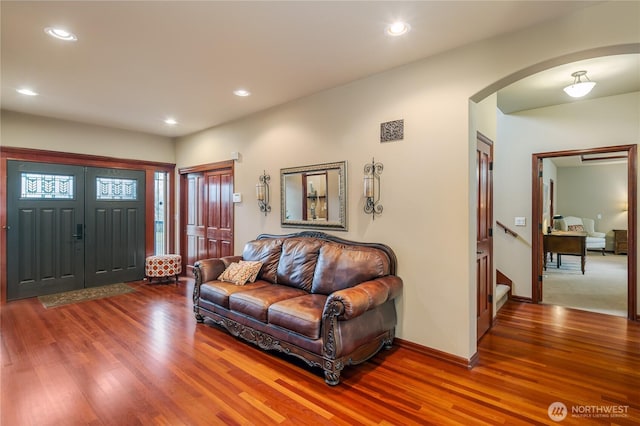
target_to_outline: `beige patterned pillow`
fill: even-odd
[[[258,261],[239,261],[240,265],[244,268],[246,268],[251,271],[251,274],[248,280],[248,282],[255,282],[260,271],[262,266],[262,262]]]
[[[576,225],[568,225],[568,231],[579,232],[584,232],[584,228],[583,225],[578,224]]]
[[[218,278],[219,281],[227,282],[236,283],[235,278],[235,276],[240,269],[240,264],[236,262],[233,262],[228,266]]]
[[[262,265],[262,263],[258,261],[240,261],[239,263],[235,262],[231,263],[218,278],[220,281],[232,283],[236,285],[244,285],[248,282],[254,282]]]

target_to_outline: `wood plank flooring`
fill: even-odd
[[[478,366],[470,370],[425,356],[408,347],[395,345],[361,366],[345,368],[339,386],[327,387],[320,370],[307,368],[299,362],[245,344],[217,328],[196,323],[191,308],[192,280],[182,279],[179,286],[133,283],[135,293],[45,310],[35,298],[1,305],[1,425],[249,425],[272,424],[301,425],[347,425],[476,424],[499,425],[540,424],[640,424],[640,324],[619,318],[549,306],[508,303],[499,313],[495,327],[480,341]],[[549,418],[548,406],[556,401],[565,404],[569,415],[558,423]]]

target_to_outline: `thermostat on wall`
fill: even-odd
[[[238,203],[242,202],[242,197],[241,193],[233,193],[233,201],[234,203]]]

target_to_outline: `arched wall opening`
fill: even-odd
[[[475,167],[476,133],[479,132],[490,135],[495,139],[497,152],[504,148],[504,141],[500,140],[498,126],[497,92],[513,83],[531,75],[559,66],[582,60],[615,55],[640,54],[640,43],[632,43],[602,47],[580,51],[542,61],[510,74],[479,91],[470,98],[469,131],[469,151],[470,201],[469,212],[471,235],[475,235],[476,225],[474,221],[476,216],[475,193]],[[527,277],[514,292],[515,296],[521,295],[520,299],[526,301],[533,300],[531,293],[531,279],[534,267],[532,260],[532,239],[535,234],[529,227],[525,240],[522,251],[527,253],[522,257],[528,266]],[[590,145],[582,148],[600,148],[613,145],[631,144],[637,144],[638,140],[637,134],[634,140],[628,140],[615,144],[610,143],[603,139],[599,145]],[[637,257],[635,252],[629,254],[629,262],[633,267],[628,268],[634,275],[630,282],[638,281],[635,272],[637,268]],[[472,277],[472,285],[469,293],[470,299],[470,306],[476,306],[477,281]],[[536,226],[532,219],[535,216],[531,206],[526,206],[527,226]],[[519,190],[529,193],[528,202],[533,203],[533,189],[530,182]],[[632,227],[637,221],[637,211],[634,204],[634,212],[629,209],[629,222]],[[637,291],[634,291],[633,309],[637,312],[638,300]],[[530,175],[531,153],[526,157],[528,178]],[[629,173],[629,179],[638,179],[637,170]],[[496,198],[503,197],[498,184],[496,188]],[[496,267],[500,262],[494,262],[494,275]],[[527,287],[525,292],[521,291],[523,285]],[[470,254],[476,247],[469,247]],[[499,214],[494,220],[500,220]],[[500,170],[500,163],[495,167]],[[487,130],[491,125],[495,128]],[[495,256],[500,256],[499,250]],[[572,146],[565,149],[574,149]],[[499,154],[497,160],[501,160]]]

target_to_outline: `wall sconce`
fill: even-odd
[[[381,214],[383,210],[383,206],[379,203],[380,195],[380,175],[383,170],[383,163],[377,163],[372,158],[372,162],[365,165],[364,168],[364,192],[365,202],[364,209],[365,213],[373,215],[373,220],[375,220],[375,214]]]
[[[263,175],[259,176],[259,181],[256,185],[256,197],[258,201],[259,207],[261,212],[264,212],[265,216],[271,211],[271,207],[269,204],[269,189],[270,175],[266,175],[266,171],[263,171]]]

